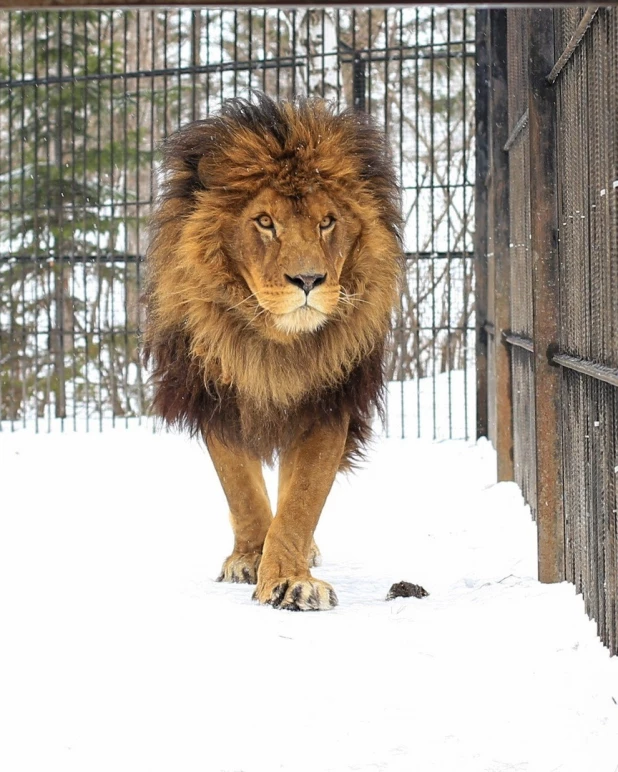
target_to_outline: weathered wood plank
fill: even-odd
[[[565,579],[565,558],[562,474],[561,407],[561,372],[552,359],[558,348],[560,325],[560,308],[556,139],[556,91],[547,78],[555,59],[553,11],[549,9],[530,9],[529,14],[529,119],[531,237],[533,269],[534,337],[534,363],[536,419],[538,558],[540,580],[544,582],[559,582]]]

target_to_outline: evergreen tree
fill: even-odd
[[[1,371],[2,418],[19,418],[33,402],[41,416],[52,395],[57,418],[67,416],[67,391],[73,401],[85,404],[106,393],[116,415],[132,411],[122,387],[123,374],[130,360],[136,362],[136,330],[131,330],[131,340],[118,341],[114,329],[114,305],[137,293],[124,284],[136,278],[116,257],[127,253],[135,226],[135,216],[126,205],[135,200],[136,170],[152,166],[152,153],[143,141],[135,115],[127,121],[131,96],[111,76],[125,67],[124,40],[113,27],[123,24],[111,14],[95,12],[43,13],[9,13],[4,29],[8,54],[0,63],[0,112],[4,119],[0,137],[0,199],[8,204],[0,220],[0,252],[4,257],[0,274],[0,299],[3,312],[3,356]]]

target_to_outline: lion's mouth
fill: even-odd
[[[311,332],[317,330],[325,324],[328,318],[326,314],[307,304],[304,304],[296,309],[287,313],[279,314],[273,314],[274,323],[279,330],[289,334],[303,332]]]
[[[324,326],[332,313],[331,304],[334,298],[321,292],[305,294],[298,291],[295,293],[260,294],[256,292],[258,303],[267,314],[273,326],[277,331],[288,335],[313,332]]]

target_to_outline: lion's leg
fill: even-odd
[[[347,436],[347,419],[338,426],[317,426],[299,436],[292,446],[281,455],[282,483],[279,493],[277,513],[268,532],[258,574],[258,584],[254,597],[262,603],[293,610],[312,610],[333,608],[337,603],[335,592],[330,585],[311,576],[308,564],[315,528],[339,467]]]
[[[230,517],[235,539],[233,552],[224,562],[218,581],[255,584],[257,580],[257,571],[262,555],[264,541],[272,520],[271,508],[262,473],[261,462],[241,452],[234,451],[212,437],[208,437],[207,446],[226,496],[230,510]]]
[[[294,470],[294,465],[289,463],[285,464],[282,459],[279,470],[279,474],[278,497],[280,501],[287,493],[288,485]],[[321,565],[322,560],[320,551],[314,539],[312,538],[307,557],[307,560],[309,568],[315,567]]]

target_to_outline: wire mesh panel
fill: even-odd
[[[472,217],[474,173],[474,14],[464,9],[214,9],[167,11],[0,12],[0,198],[0,415],[5,427],[72,428],[98,426],[146,414],[150,391],[139,358],[140,298],[148,218],[160,141],[180,126],[217,110],[223,100],[261,90],[272,96],[319,95],[335,101],[338,106],[369,111],[387,131],[402,184],[408,270],[387,365],[390,381],[387,432],[398,435],[467,436],[473,424]]]
[[[614,653],[618,653],[618,555],[616,478],[618,467],[618,307],[616,296],[618,277],[618,9],[601,7],[588,22],[585,9],[562,9],[557,12],[557,53],[564,51],[576,35],[576,46],[555,80],[558,90],[558,171],[562,193],[559,206],[562,315],[560,350],[579,363],[588,363],[588,374],[565,367],[563,375],[563,429],[565,453],[565,510],[567,541],[566,564],[567,576],[583,594],[588,613],[597,620],[600,635]]]

